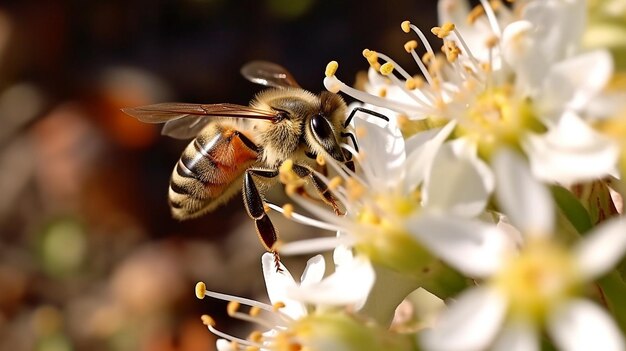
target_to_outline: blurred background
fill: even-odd
[[[405,64],[410,60],[401,47],[408,38],[399,28],[405,18],[426,29],[436,25],[436,1],[395,0],[389,1],[258,0],[254,1],[204,0],[2,1],[0,12],[0,350],[68,351],[73,350],[213,350],[214,338],[200,322],[201,313],[213,314],[222,328],[232,331],[239,327],[224,316],[224,303],[194,298],[194,283],[202,279],[210,289],[265,300],[264,286],[259,263],[263,251],[239,196],[215,212],[196,220],[180,222],[171,219],[166,199],[170,173],[187,142],[160,137],[159,126],[143,124],[120,112],[120,108],[169,101],[201,103],[227,102],[245,104],[262,88],[242,79],[238,69],[249,60],[270,60],[287,67],[304,87],[319,93],[326,63],[336,59],[340,64],[339,76],[348,83],[353,82],[358,71],[368,68],[360,53],[365,47],[385,52]],[[284,238],[319,235],[273,215],[274,222]],[[304,258],[285,258],[286,265],[299,277]],[[280,189],[268,197],[281,204]]]

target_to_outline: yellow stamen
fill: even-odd
[[[401,28],[405,33],[409,33],[411,29],[410,27],[411,23],[410,21],[406,20],[401,23]]]
[[[343,179],[339,176],[336,176],[330,180],[327,185],[328,189],[332,191],[337,189],[342,183]]]
[[[324,156],[320,154],[318,154],[316,158],[316,161],[318,165],[323,166],[326,164]]]
[[[282,207],[283,209],[283,215],[287,218],[292,218],[294,208],[292,204],[286,204]]]
[[[417,86],[415,80],[416,79],[410,78],[406,80],[405,84],[405,88],[409,90],[412,90],[416,88]]]
[[[386,98],[387,93],[387,89],[385,87],[381,87],[378,94],[379,96],[384,98],[385,96]]]
[[[271,209],[265,202],[263,205],[264,211],[265,213],[269,213],[271,210]]]
[[[423,63],[428,64],[434,57],[434,55],[430,52],[426,52],[422,57],[422,62],[425,62]]]
[[[260,349],[259,347],[255,346],[247,346],[245,350],[248,351],[259,351]],[[235,348],[234,350],[236,350]]]
[[[461,51],[458,47],[455,42],[451,41],[444,41],[444,45],[441,50],[445,53],[447,60],[451,63],[455,62],[458,57],[461,53]]]
[[[380,73],[385,76],[391,74],[394,68],[393,64],[390,62],[385,62],[380,68]]]
[[[418,42],[415,40],[409,40],[411,41],[407,41],[404,45],[404,48],[407,53],[409,53],[414,50],[418,47]]]
[[[362,55],[366,58],[368,62],[374,69],[379,70],[380,68],[380,64],[378,61],[378,56],[377,52],[368,49],[364,49],[362,53]]]
[[[257,317],[260,314],[261,310],[258,306],[252,306],[250,309],[248,314],[253,317]]]
[[[479,18],[485,14],[484,7],[483,9],[482,5],[477,5],[470,11],[467,17],[467,23],[470,24],[474,24]]]
[[[207,326],[215,326],[216,323],[215,323],[214,319],[209,316],[205,314],[201,316],[202,323]]]
[[[236,301],[230,301],[227,306],[227,313],[229,316],[233,316],[238,310],[240,306],[240,303]]]
[[[356,180],[353,178],[347,178],[346,182],[346,186],[348,191],[348,195],[349,199],[354,200],[358,199],[365,193],[365,189],[362,184],[361,184]]]
[[[442,39],[446,37],[455,29],[455,25],[449,22],[448,22],[439,27],[432,27],[431,32],[439,38]]]
[[[263,339],[263,334],[259,331],[252,331],[248,337],[248,341],[249,340],[256,343],[260,343]]]
[[[491,36],[486,40],[485,44],[489,49],[493,48],[498,45],[499,39],[499,38],[495,36]]]
[[[205,297],[206,291],[206,286],[204,282],[198,282],[195,287],[195,292],[196,296],[198,299],[202,299]]]
[[[298,179],[297,175],[293,172],[293,160],[289,159],[287,159],[280,165],[279,170],[279,179],[283,184],[287,184],[294,181],[294,180]]]
[[[416,75],[412,77],[415,83],[416,87],[416,88],[420,88],[420,89],[424,87],[425,83],[425,81],[423,77]]]
[[[493,0],[489,1],[491,7],[494,11],[498,11],[502,5],[502,2],[499,0]]]
[[[336,61],[330,61],[327,65],[325,71],[325,75],[326,77],[330,77],[334,76],[338,68],[338,62]]]
[[[272,309],[275,313],[276,312],[281,309],[285,307],[286,306],[284,302],[278,301],[272,305]]]

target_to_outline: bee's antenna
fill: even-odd
[[[382,114],[378,112],[368,109],[361,107],[355,107],[351,112],[348,117],[344,123],[344,128],[347,128],[357,112],[361,112],[366,113],[370,115],[384,120],[389,123],[389,118]]]

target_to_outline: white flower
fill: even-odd
[[[625,346],[623,338],[618,328],[606,312],[595,304],[580,297],[583,286],[607,272],[617,263],[626,250],[626,220],[622,218],[612,219],[595,228],[570,250],[556,243],[553,234],[555,230],[554,209],[547,189],[532,179],[530,172],[519,158],[511,152],[504,151],[496,155],[494,162],[498,184],[497,192],[499,205],[515,226],[520,229],[524,237],[524,243],[519,252],[511,251],[508,255],[498,257],[498,264],[492,264],[493,257],[487,258],[492,269],[486,276],[484,283],[461,294],[440,319],[433,329],[422,333],[422,345],[429,350],[482,350],[492,344],[494,350],[539,350],[540,327],[545,326],[553,343],[561,350],[623,350]],[[473,229],[458,227],[462,231]]]
[[[281,248],[281,253],[317,252],[335,248],[340,245],[347,245],[377,263],[400,272],[421,271],[424,266],[432,263],[432,257],[422,246],[455,260],[471,260],[472,250],[479,250],[481,255],[488,246],[497,252],[504,243],[497,234],[479,238],[475,235],[460,237],[439,232],[439,223],[447,221],[449,216],[472,218],[482,213],[494,185],[494,180],[486,165],[473,154],[464,148],[461,140],[453,143],[444,143],[455,123],[417,135],[405,143],[399,130],[393,123],[382,125],[378,122],[363,116],[354,120],[358,136],[359,152],[355,155],[360,171],[357,175],[338,168],[344,178],[327,181],[333,192],[346,207],[346,216],[340,218],[330,209],[295,196],[292,198],[322,221],[312,220],[296,214],[291,215],[294,220],[325,229],[333,229],[343,234],[334,239],[314,239],[284,244]],[[340,180],[345,182],[345,186],[337,185]],[[284,211],[279,207],[271,205],[275,210]]]
[[[403,350],[412,348],[414,341],[410,336],[392,335],[386,330],[379,328],[361,318],[353,318],[351,314],[367,294],[373,282],[373,272],[368,262],[357,257],[341,267],[339,271],[323,279],[325,267],[322,256],[316,256],[309,260],[302,276],[301,283],[297,284],[287,269],[280,263],[280,271],[276,270],[273,254],[267,253],[262,256],[262,264],[271,305],[253,300],[207,291],[204,283],[197,283],[196,294],[199,298],[210,297],[230,301],[227,309],[229,316],[256,324],[260,329],[255,330],[244,339],[224,332],[216,328],[216,322],[206,314],[201,318],[211,332],[220,338],[216,343],[217,349],[221,351],[258,350],[274,350],[278,351],[303,349],[312,350]],[[241,311],[241,305],[250,306],[247,313]]]
[[[432,30],[443,42],[443,55],[437,55],[430,46],[421,30],[407,21],[402,24],[404,32],[415,31],[427,52],[421,57],[416,53],[417,41],[408,41],[405,48],[414,58],[423,78],[413,76],[384,54],[365,49],[364,54],[371,66],[365,93],[344,85],[331,71],[323,81],[328,90],[345,92],[371,106],[390,110],[403,128],[410,130],[410,125],[424,119],[430,121],[425,125],[443,125],[451,121],[457,122],[453,137],[465,140],[464,145],[468,151],[476,150],[481,157],[488,160],[494,152],[503,147],[522,148],[530,160],[534,175],[540,179],[568,184],[605,177],[615,169],[619,150],[613,141],[595,132],[581,117],[612,76],[612,60],[607,50],[581,53],[578,48],[584,25],[584,0],[522,1],[512,12],[504,6],[493,8],[485,1],[481,1],[483,17],[476,17],[481,11],[469,11],[465,1],[440,0],[441,19],[458,21],[459,26],[446,22]],[[461,24],[460,19],[469,16],[472,25]]]

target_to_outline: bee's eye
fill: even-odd
[[[321,114],[316,114],[311,119],[311,127],[313,131],[319,139],[324,140],[330,138],[333,133],[332,129],[328,122]]]

